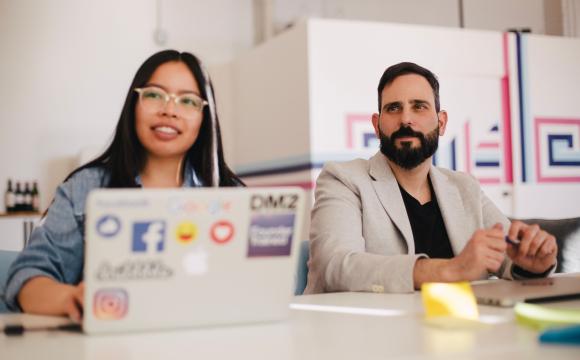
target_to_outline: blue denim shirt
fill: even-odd
[[[50,206],[46,215],[32,233],[28,244],[11,266],[8,273],[4,296],[7,305],[10,310],[16,311],[20,310],[17,298],[19,292],[24,283],[33,277],[40,276],[46,276],[54,279],[59,282],[69,284],[77,284],[82,280],[84,260],[84,233],[85,203],[89,192],[94,189],[104,187],[108,177],[103,169],[94,167],[81,170],[57,188],[53,203]],[[186,165],[183,187],[189,187],[202,186],[193,169]],[[136,183],[141,185],[140,177],[136,177]]]

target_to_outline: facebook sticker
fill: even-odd
[[[290,254],[293,235],[293,229],[295,218],[294,214],[259,215],[257,215],[252,215],[249,231],[249,238],[248,257],[267,256],[289,256]]]
[[[162,252],[164,250],[164,246],[166,230],[166,226],[164,221],[151,221],[147,222],[134,222],[133,227],[132,252],[144,252],[151,254],[158,252]]]

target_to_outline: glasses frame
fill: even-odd
[[[169,102],[169,101],[173,101],[176,107],[180,106],[178,99],[184,96],[191,96],[199,98],[201,101],[201,107],[196,109],[196,111],[202,112],[204,107],[208,105],[208,102],[198,95],[194,93],[189,93],[180,95],[173,93],[168,93],[163,89],[156,86],[145,86],[147,87],[136,88],[133,90],[139,94],[139,101],[142,102],[143,96],[144,91],[150,89],[154,89],[158,90],[164,94],[165,94],[163,108],[165,108]]]

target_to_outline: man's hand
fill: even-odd
[[[515,242],[519,241],[519,245],[515,245],[509,244],[507,248],[507,254],[517,266],[529,272],[540,274],[545,272],[556,263],[557,245],[555,237],[543,230],[537,225],[528,225],[519,221],[513,221],[508,233],[508,237]]]
[[[504,236],[502,225],[498,223],[489,229],[481,229],[476,231],[459,255],[451,259],[448,264],[447,272],[453,281],[471,281],[481,279],[486,277],[489,272],[494,273],[499,270],[504,260],[507,247]]]

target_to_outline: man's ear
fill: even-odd
[[[447,120],[448,122],[448,116],[446,111],[445,110],[441,110],[438,114],[439,134],[439,136],[443,136],[446,130]]]
[[[378,124],[380,115],[377,113],[373,113],[372,116],[372,124],[374,128],[375,134],[377,138],[380,138],[379,133],[379,126]]]

